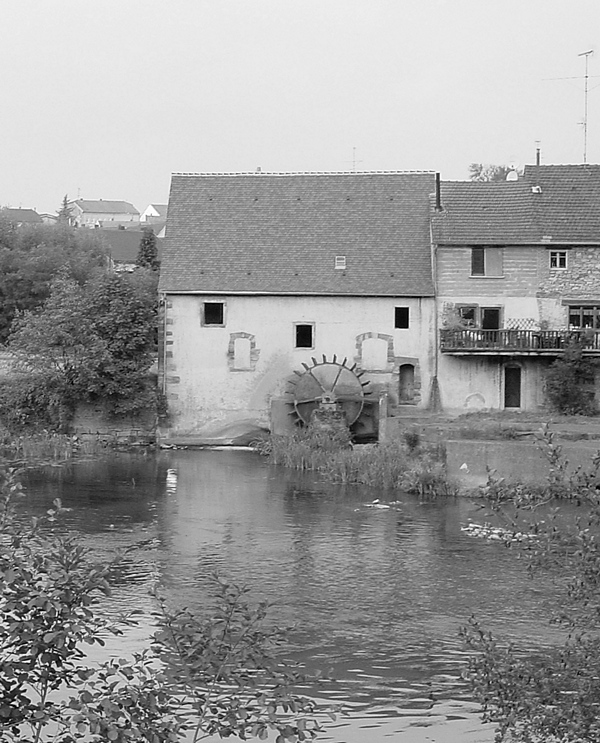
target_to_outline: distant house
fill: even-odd
[[[94,200],[77,199],[68,203],[71,210],[71,217],[73,225],[79,227],[114,229],[139,223],[140,219],[139,211],[133,205],[126,201]]]
[[[167,216],[167,204],[149,204],[147,208],[142,213],[140,216],[140,222],[155,223],[162,223],[166,222]]]
[[[432,218],[440,351],[438,375],[441,403],[445,409],[460,411],[479,408],[533,410],[545,404],[544,380],[547,367],[562,354],[570,338],[584,337],[586,355],[600,357],[600,165],[546,165],[528,166],[518,181],[494,183],[444,183],[442,187],[442,208]]]
[[[117,271],[131,271],[135,268],[141,240],[143,236],[143,231],[130,229],[125,230],[119,229],[99,229],[98,232],[108,249],[112,267]],[[161,240],[157,237],[157,248],[160,261],[161,249]]]
[[[0,210],[0,216],[3,217],[18,226],[29,224],[39,224],[43,223],[42,217],[33,209],[13,208],[6,207],[1,209]]]
[[[371,403],[385,396],[394,404],[427,405],[435,356],[435,311],[430,248],[430,195],[435,189],[434,173],[255,174],[187,174],[173,175],[159,288],[165,310],[161,376],[170,411],[171,435],[188,434],[209,442],[256,426],[270,428],[308,417],[318,405],[346,405],[358,428],[370,424],[359,416],[374,414],[373,405],[363,407],[362,389],[367,389]]]
[[[57,214],[47,213],[40,213],[40,217],[42,221],[46,224],[55,224],[58,222],[58,218]]]

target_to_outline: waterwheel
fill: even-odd
[[[303,363],[304,371],[295,371],[296,378],[291,382],[294,411],[300,421],[308,425],[316,414],[325,411],[335,411],[343,416],[348,427],[358,423],[362,416],[370,414],[370,404],[368,387],[369,381],[361,381],[364,372],[356,371],[356,365],[347,366],[347,358],[339,363],[335,354],[330,362],[324,354],[321,362],[312,357],[312,365]]]

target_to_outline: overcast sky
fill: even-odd
[[[600,0],[0,0],[0,204],[56,212],[63,196],[130,200],[141,212],[150,202],[167,203],[171,172],[274,171],[397,170],[437,170],[444,179],[467,179],[469,163],[534,163],[536,140],[541,141],[542,163],[570,163],[583,161],[584,58],[577,55],[595,48],[589,62],[588,162],[600,162],[600,29]]]

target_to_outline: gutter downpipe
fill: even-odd
[[[434,291],[434,308],[433,327],[434,333],[433,374],[429,392],[429,398],[427,407],[432,410],[436,410],[439,406],[440,401],[439,392],[438,374],[439,368],[439,347],[438,296],[437,263],[437,246],[434,240],[432,219],[430,217],[430,239],[431,261],[432,278]],[[435,173],[435,201],[434,214],[443,211],[441,199],[441,190],[440,173]]]

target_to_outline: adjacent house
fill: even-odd
[[[127,229],[107,230],[101,229],[97,231],[101,236],[104,243],[107,247],[110,259],[110,263],[113,269],[118,272],[129,272],[133,271],[137,264],[137,260],[141,241],[144,234],[142,230]],[[161,239],[157,237],[157,248],[160,261],[161,247]]]
[[[544,404],[544,380],[547,367],[560,355],[573,337],[585,338],[585,354],[600,357],[600,165],[547,165],[527,167],[519,180],[497,183],[443,183],[440,208],[432,216],[432,227],[440,353],[437,372],[442,406],[447,410],[494,409],[534,409]]]
[[[82,227],[112,229],[129,226],[139,223],[140,219],[139,211],[131,204],[125,201],[77,199],[68,203],[71,210],[71,218],[73,226]]]
[[[140,214],[140,222],[152,224],[166,222],[167,214],[167,204],[149,204],[147,208]]]
[[[0,216],[8,220],[17,226],[20,226],[28,224],[39,224],[43,223],[43,219],[34,209],[24,208],[16,208],[4,207],[0,209]]]
[[[426,406],[433,381],[436,354],[434,293],[430,245],[430,197],[436,188],[434,173],[365,173],[233,174],[175,174],[172,179],[159,289],[164,309],[164,331],[160,367],[163,388],[168,400],[172,436],[186,434],[211,441],[257,427],[282,429],[298,418],[306,419],[316,405],[343,402],[357,427],[370,425],[362,419],[373,415],[379,399],[388,398],[392,405]]]

